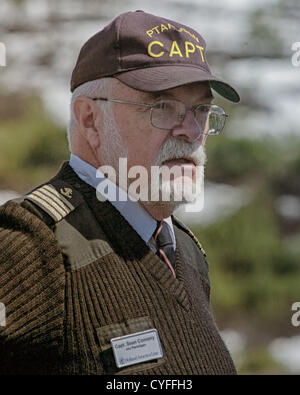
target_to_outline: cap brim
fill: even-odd
[[[160,66],[136,69],[113,75],[116,78],[125,84],[135,89],[148,92],[158,92],[164,90],[170,89],[191,83],[209,81],[212,89],[228,100],[236,103],[240,101],[240,96],[234,88],[225,82],[209,73],[196,67],[176,65],[168,65],[162,66]]]

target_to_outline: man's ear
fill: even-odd
[[[99,123],[99,115],[101,115],[99,109],[96,105],[91,99],[84,96],[80,96],[75,100],[73,109],[74,115],[77,122],[79,131],[86,140],[95,153],[100,145],[100,139],[99,132],[96,126],[96,119]]]

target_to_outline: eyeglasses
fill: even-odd
[[[207,135],[218,135],[224,127],[226,119],[228,116],[222,107],[212,104],[200,104],[194,109],[188,109],[184,103],[178,100],[160,99],[151,104],[134,102],[123,100],[111,99],[99,97],[100,98],[92,98],[92,100],[99,100],[124,104],[129,104],[147,107],[150,107],[150,121],[153,127],[164,130],[171,130],[181,126],[188,110],[192,111],[194,114],[194,118],[202,134]]]

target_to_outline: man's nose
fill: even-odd
[[[187,110],[185,117],[181,125],[177,127],[172,130],[172,136],[173,136],[179,139],[192,143],[196,142],[198,140],[200,141],[202,145],[204,145],[206,141],[207,136],[203,134],[194,116],[194,112],[191,110]]]

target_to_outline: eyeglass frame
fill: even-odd
[[[152,124],[152,111],[155,105],[160,101],[168,100],[172,101],[176,101],[181,103],[184,104],[185,108],[185,114],[183,118],[181,120],[180,126],[181,126],[185,118],[187,111],[193,111],[194,115],[194,118],[196,122],[200,129],[200,126],[195,116],[195,112],[199,106],[215,106],[223,110],[225,114],[220,114],[218,115],[224,116],[226,121],[229,116],[222,107],[214,104],[201,104],[197,105],[194,109],[186,107],[185,103],[179,100],[175,99],[157,99],[157,101],[151,104],[147,103],[141,103],[118,99],[112,99],[100,97],[96,97],[98,98],[90,98],[94,101],[98,100],[117,103],[126,104],[130,104],[142,106],[151,108],[150,113],[150,121],[152,126],[158,129],[163,130],[171,130],[173,129],[161,128],[158,127]],[[225,123],[224,121],[224,124],[221,130],[217,133],[216,134],[202,133],[200,134],[207,135],[219,135],[222,131],[224,129]]]

